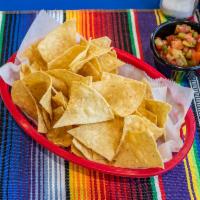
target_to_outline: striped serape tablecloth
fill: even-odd
[[[193,88],[195,92],[195,99],[192,106],[196,116],[197,124],[197,130],[194,144],[186,159],[172,170],[162,176],[157,176],[150,178],[141,178],[143,179],[119,177],[105,174],[90,170],[68,162],[51,153],[36,143],[20,129],[9,113],[0,98],[0,199],[7,200],[47,199],[51,200],[70,199],[84,200],[97,199],[138,199],[145,200],[156,199],[179,200],[200,199],[200,133],[199,129],[200,85],[200,80],[195,76],[191,75],[189,83]],[[71,18],[76,18],[78,32],[85,36],[94,38],[107,35],[112,39],[114,47],[126,50],[154,66],[153,59],[149,45],[150,34],[158,24],[167,20],[159,10],[145,11],[123,10],[125,11],[86,11],[49,11],[48,13],[60,21],[64,21]],[[17,50],[23,38],[32,22],[37,14],[36,12],[23,13],[19,12],[11,13],[6,13],[0,12],[0,65],[6,62],[9,57]],[[193,19],[198,20],[198,11]]]

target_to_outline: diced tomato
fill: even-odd
[[[170,41],[174,41],[176,39],[175,35],[170,35],[166,37],[167,42],[170,43],[172,42]]]
[[[186,33],[187,33],[191,31],[191,27],[185,24],[181,24],[183,25],[177,25],[175,31],[177,33],[181,33],[179,32]]]
[[[181,50],[182,49],[184,48],[184,45],[183,45],[181,40],[173,40],[175,41],[171,41],[171,47],[177,49]]]
[[[198,52],[194,51],[192,54],[192,60],[196,65],[199,64],[200,60],[200,52]]]
[[[198,42],[196,46],[196,51],[199,52],[200,52],[200,42]]]

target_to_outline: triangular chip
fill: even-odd
[[[57,92],[52,98],[52,102],[54,105],[54,107],[63,106],[63,108],[65,108],[66,110],[67,106],[67,99],[63,94],[62,92]]]
[[[131,126],[129,121],[130,117],[129,116],[125,118],[124,126],[125,138],[115,159],[114,165],[119,167],[134,168],[152,168],[156,167],[163,168],[164,166],[159,152],[157,148],[157,145],[152,135],[148,131],[148,130],[135,131],[135,127]],[[128,122],[127,124],[127,120],[128,118]]]
[[[87,46],[84,46],[77,44],[66,50],[61,54],[53,60],[52,61],[48,63],[48,68],[50,69],[54,69],[58,68],[63,69],[67,69],[69,68],[69,64],[81,53],[85,51],[86,47]]]
[[[109,37],[105,36],[104,37],[96,38],[91,41],[93,44],[99,47],[104,48],[110,48],[111,43],[111,39]]]
[[[24,79],[27,75],[31,74],[31,72],[30,65],[26,63],[27,64],[23,63],[22,63],[20,67],[20,80]]]
[[[67,133],[68,129],[67,127],[63,127],[61,128],[53,129],[49,130],[46,136],[47,136],[48,140],[49,140],[55,144],[62,147],[67,147],[71,145],[72,139],[71,135],[70,135]]]
[[[23,81],[19,80],[20,81],[15,81],[13,84],[11,92],[11,96],[14,103],[15,104],[26,114],[27,114],[30,119],[31,117],[31,120],[36,121],[38,126],[38,132],[45,133],[47,132],[47,129],[45,123],[43,119],[42,112],[38,105],[37,104],[35,99],[31,93],[29,89],[24,83]]]
[[[153,96],[150,84],[149,83],[146,79],[142,79],[142,82],[146,85],[146,89],[145,98],[148,99],[153,99]]]
[[[55,29],[46,35],[46,37],[39,43],[38,48],[39,51],[43,59],[48,63],[63,53],[68,48],[76,44],[76,21],[74,20],[69,20],[64,23],[60,25]]]
[[[29,89],[34,98],[35,98],[49,114],[51,116],[52,116],[51,97],[52,80],[51,79],[48,75],[42,72],[36,72],[27,76],[22,80]]]
[[[54,126],[56,128],[64,126],[73,125],[84,124],[100,122],[109,120],[114,118],[114,116],[110,107],[104,98],[95,90],[93,88],[86,85],[80,82],[73,82],[72,86],[71,87],[70,97],[67,108],[62,117],[58,120]]]
[[[124,62],[115,57],[111,54],[109,53],[107,53],[103,55],[98,58],[98,59],[103,70],[103,71],[110,72],[125,64]]]
[[[138,131],[141,132],[149,130],[152,135],[154,138],[156,140],[164,134],[164,129],[162,128],[157,127],[156,125],[149,120],[144,117],[141,117],[137,115],[130,115],[126,117],[126,126],[134,132]]]
[[[70,130],[69,133],[70,134],[88,148],[92,150],[105,158],[111,162],[115,154],[118,146],[122,135],[123,121],[122,119],[116,118],[116,119],[104,122],[91,124],[86,124]]]
[[[46,66],[46,63],[42,58],[37,48],[40,41],[38,41],[36,42],[31,45],[21,53],[18,56],[19,60],[22,61],[26,59],[28,59],[29,63],[32,64],[35,62],[36,62],[41,65],[44,66]]]
[[[93,83],[93,87],[99,92],[102,94],[102,95],[107,101],[108,102],[115,113],[116,114],[122,117],[124,117],[131,114],[136,111],[138,107],[141,103],[144,97],[145,93],[145,86],[144,84],[137,81],[130,81],[125,79],[117,79],[113,79],[105,80]],[[115,76],[117,75],[112,75]]]
[[[82,82],[88,85],[91,85],[92,81],[92,77],[90,76],[86,77],[80,76],[82,75],[77,74],[65,69],[55,69],[51,70],[48,70],[47,73],[52,76],[64,82],[67,86],[67,87],[71,87],[71,85],[73,81],[77,81]]]
[[[55,123],[63,114],[65,110],[64,110],[63,106],[60,106],[54,109],[53,110],[53,124],[55,124]]]
[[[108,162],[105,158],[100,155],[96,153],[92,150],[88,148],[77,140],[75,139],[72,140],[73,146],[77,147],[75,148],[78,149],[80,153],[84,155],[84,157],[85,157],[89,160],[90,160],[101,163],[107,164]]]
[[[157,123],[158,127],[163,128],[165,127],[165,124],[167,120],[167,117],[169,113],[171,110],[171,105],[165,102],[153,100],[148,99],[148,101],[146,98],[145,103],[145,108],[153,113],[157,116]]]
[[[72,142],[71,147],[71,152],[76,155],[80,157],[83,157],[84,159],[84,156],[73,144]]]

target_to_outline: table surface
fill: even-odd
[[[189,84],[195,90],[195,98],[192,104],[192,107],[196,117],[197,125],[197,130],[194,144],[186,159],[169,172],[161,176],[140,179],[136,178],[128,178],[113,176],[86,169],[72,163],[67,162],[46,150],[36,143],[21,130],[10,115],[0,98],[0,150],[1,154],[0,159],[0,199],[65,199],[145,199],[160,199],[177,200],[200,199],[200,131],[199,127],[200,83],[200,79],[192,74],[191,75],[188,82],[184,82],[177,79],[180,84]],[[144,60],[153,66],[154,64],[149,45],[149,40],[150,34],[158,24],[167,20],[159,10],[145,11],[136,11],[130,10],[122,11],[117,11],[49,11],[48,13],[62,22],[66,19],[77,18],[77,29],[84,36],[93,38],[108,35],[113,41],[112,45],[118,48],[123,49],[131,53]],[[0,13],[0,67],[17,50],[23,38],[37,13],[18,13]],[[199,15],[197,10],[195,18],[196,21]]]
[[[99,0],[101,1],[93,0],[63,0],[27,0],[8,0],[10,1],[5,0],[1,0],[0,3],[0,10],[29,10],[50,9],[59,9],[63,10],[63,9],[67,10],[72,9],[126,9],[130,8],[139,9],[154,9],[159,7],[159,0],[139,0],[141,1],[135,0]]]

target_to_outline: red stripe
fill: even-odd
[[[101,199],[106,199],[105,192],[107,191],[104,191],[104,184],[105,180],[102,173],[99,173],[99,179],[100,189]]]
[[[162,176],[158,176],[158,180],[161,193],[162,200],[166,200],[166,196],[163,183],[162,178]]]
[[[141,37],[140,36],[139,27],[138,20],[137,11],[133,11],[133,13],[135,20],[135,24],[137,37],[139,50],[141,59],[144,60],[144,57],[142,49]]]

